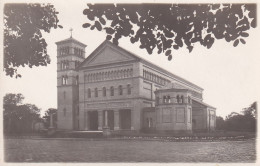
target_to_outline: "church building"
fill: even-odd
[[[58,103],[57,126],[57,130],[88,130],[92,131],[103,130],[103,128],[108,128],[112,131],[119,131],[132,130],[137,132],[146,130],[159,131],[183,131],[187,132],[198,131],[210,131],[215,130],[216,124],[216,108],[213,107],[203,102],[203,89],[197,85],[178,76],[108,41],[101,43],[90,55],[85,58],[85,51],[86,45],[71,37],[70,38],[57,42],[57,83]]]

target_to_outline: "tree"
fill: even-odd
[[[257,102],[253,102],[248,108],[244,108],[242,112],[245,116],[254,117],[252,118],[257,118]]]
[[[43,116],[44,120],[44,124],[45,128],[49,128],[50,126],[50,117],[52,113],[53,119],[52,118],[53,122],[53,127],[56,128],[57,128],[57,109],[53,108],[49,108],[49,109],[45,111],[45,115]]]
[[[13,94],[9,93],[4,96],[4,124],[4,132],[7,133],[21,133],[32,132],[34,123],[37,122],[41,121],[40,114],[40,109],[36,106],[32,104],[22,104],[24,97],[22,94]]]
[[[45,40],[42,36],[42,32],[40,31],[50,32],[51,28],[55,28],[59,27],[62,28],[62,26],[57,24],[59,21],[57,16],[58,12],[56,10],[53,5],[47,4],[5,4],[4,9],[4,70],[7,76],[16,77],[22,77],[17,72],[18,67],[23,66],[28,66],[31,68],[34,66],[45,66],[50,63],[50,58],[47,52],[47,44]]]
[[[251,131],[255,132],[256,130],[256,102],[255,102],[248,107],[249,108],[244,108],[241,114],[234,112],[233,112],[226,117],[225,121],[225,125],[224,125],[226,130],[239,131]]]
[[[256,4],[174,4],[88,4],[88,8],[84,9],[83,14],[86,15],[89,21],[82,25],[84,28],[97,29],[98,31],[105,30],[107,34],[106,39],[111,40],[114,44],[118,44],[120,38],[125,37],[129,38],[132,43],[139,42],[141,49],[145,49],[151,55],[156,47],[159,54],[163,52],[168,57],[168,61],[172,59],[172,49],[178,50],[181,47],[185,46],[191,52],[196,42],[210,49],[216,39],[225,39],[226,42],[232,42],[235,47],[240,43],[245,44],[246,42],[244,38],[250,36],[247,32],[251,27],[256,28]]]
[[[18,93],[19,94],[13,94],[9,93],[5,95],[4,98],[4,107],[12,105],[17,105],[22,103],[24,99],[24,96],[22,94]]]
[[[224,119],[220,116],[217,116],[216,119],[216,129],[219,130],[224,130],[225,128],[225,123]]]

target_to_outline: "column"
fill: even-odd
[[[89,125],[88,120],[88,113],[85,109],[84,114],[84,128],[85,130],[89,130],[88,123]]]
[[[103,121],[102,116],[102,110],[98,110],[98,130],[102,130],[102,119]]]
[[[214,130],[216,130],[216,110],[214,110]],[[256,110],[257,110],[257,109],[256,108]]]
[[[108,125],[108,110],[105,110],[105,126],[107,129]]]
[[[119,124],[119,110],[114,110],[114,130],[119,130],[120,129]]]
[[[131,130],[134,130],[134,125],[133,127],[134,121],[134,110],[131,109]],[[143,118],[143,117],[142,116],[142,118]]]

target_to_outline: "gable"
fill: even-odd
[[[81,65],[81,67],[87,67],[99,65],[115,63],[121,62],[125,62],[130,61],[138,59],[124,51],[119,49],[113,45],[110,44],[106,42],[107,43],[105,43],[97,48]]]

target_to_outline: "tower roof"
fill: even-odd
[[[88,45],[86,45],[81,42],[77,40],[72,37],[56,42],[57,45],[62,44],[73,42],[82,46],[82,47],[86,47]]]

